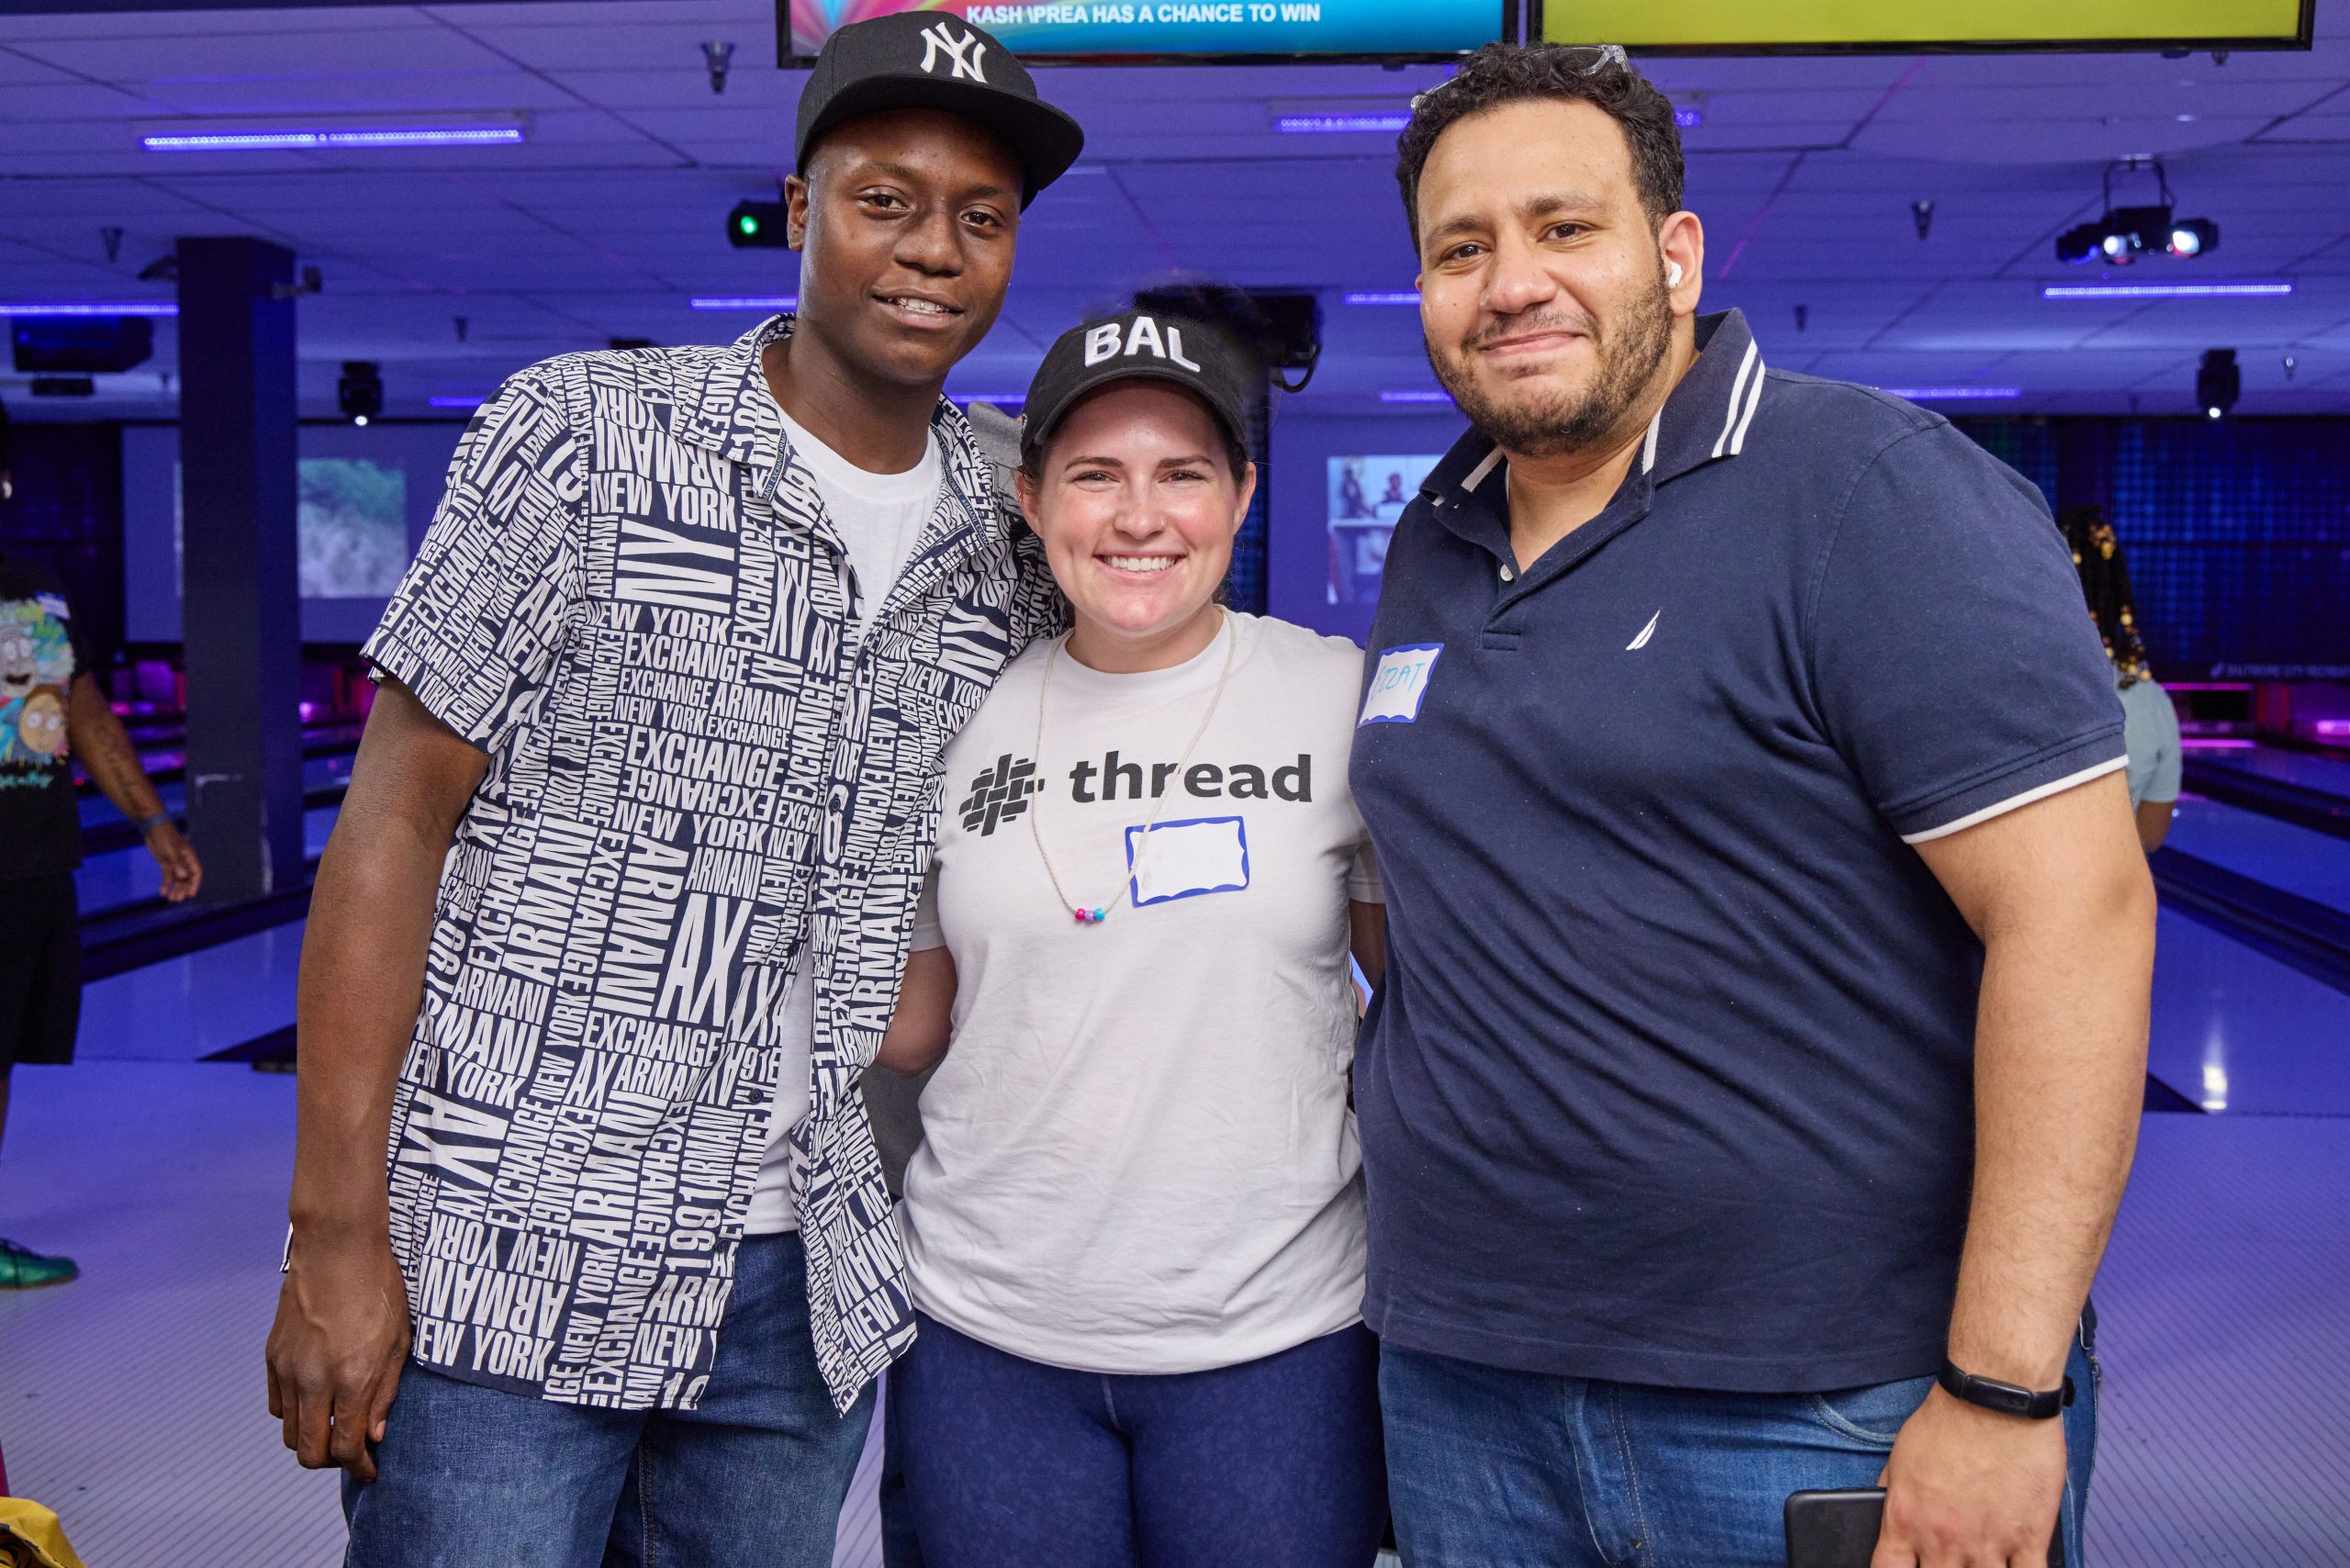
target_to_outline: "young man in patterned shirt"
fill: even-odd
[[[268,1351],[272,1409],[306,1466],[342,1466],[352,1563],[592,1564],[606,1559],[788,1566],[830,1562],[834,1523],[871,1414],[867,1383],[912,1337],[898,1241],[856,1083],[888,1022],[939,802],[939,752],[1047,612],[1042,570],[1024,569],[990,466],[941,387],[1002,308],[1021,209],[1076,158],[1082,136],[988,34],[939,13],[907,13],[841,29],[806,84],[788,195],[802,305],[727,347],[565,355],[515,375],[467,429],[436,524],[367,651],[384,681],[312,906],[300,988],[300,1121],[286,1280]]]

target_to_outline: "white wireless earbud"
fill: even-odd
[[[1668,261],[1665,271],[1665,279],[1668,288],[1677,288],[1683,280],[1684,271],[1679,263]]]

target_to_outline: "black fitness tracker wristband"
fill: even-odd
[[[173,820],[168,812],[159,812],[138,820],[135,825],[142,839],[151,834],[157,827],[170,823]]]
[[[1936,1376],[1939,1385],[1954,1398],[2001,1414],[2031,1420],[2043,1420],[2055,1417],[2075,1401],[2074,1383],[2068,1376],[2058,1389],[2037,1393],[2022,1387],[1966,1373],[1946,1359]]]

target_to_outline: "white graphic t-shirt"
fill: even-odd
[[[1363,1292],[1364,1244],[1360,1157],[1347,1085],[1358,1016],[1348,962],[1348,901],[1381,897],[1346,775],[1362,658],[1355,645],[1277,621],[1229,614],[1214,643],[1180,667],[1111,675],[1076,664],[1058,641],[1027,649],[946,752],[946,813],[913,946],[949,947],[958,973],[952,1047],[921,1099],[925,1140],[908,1170],[902,1206],[915,1305],[955,1329],[1026,1359],[1102,1373],[1170,1373],[1239,1364],[1356,1322]],[[1231,643],[1228,687],[1188,762],[1177,767],[1215,688]],[[1046,658],[1054,660],[1041,756],[1035,742]],[[1110,910],[1102,924],[1079,924],[1071,903]],[[1036,834],[1071,902],[1055,893]]]
[[[942,476],[941,453],[935,435],[929,436],[923,459],[912,468],[898,474],[876,474],[856,466],[778,411],[793,460],[806,468],[835,529],[847,547],[855,585],[853,628],[860,638],[903,569],[937,502]],[[773,1135],[746,1214],[745,1235],[771,1234],[797,1229],[799,1220],[789,1175],[789,1135],[806,1116],[811,1103],[810,1065],[814,1023],[809,958],[804,949],[793,970],[777,1038],[783,1057]]]

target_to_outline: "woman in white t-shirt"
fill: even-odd
[[[1363,1196],[1348,1080],[1358,1014],[1348,951],[1376,981],[1384,948],[1377,876],[1346,780],[1361,656],[1351,643],[1223,609],[1216,598],[1256,478],[1242,444],[1252,363],[1213,328],[1132,314],[1075,329],[1052,347],[1029,394],[1020,498],[1073,610],[1073,631],[1017,658],[946,756],[946,813],[896,1013],[878,1059],[903,1072],[941,1065],[921,1098],[925,1139],[908,1170],[901,1209],[921,1338],[890,1378],[908,1504],[928,1568],[1205,1568],[1237,1563],[1367,1568],[1386,1516],[1373,1340],[1362,1325]]]

